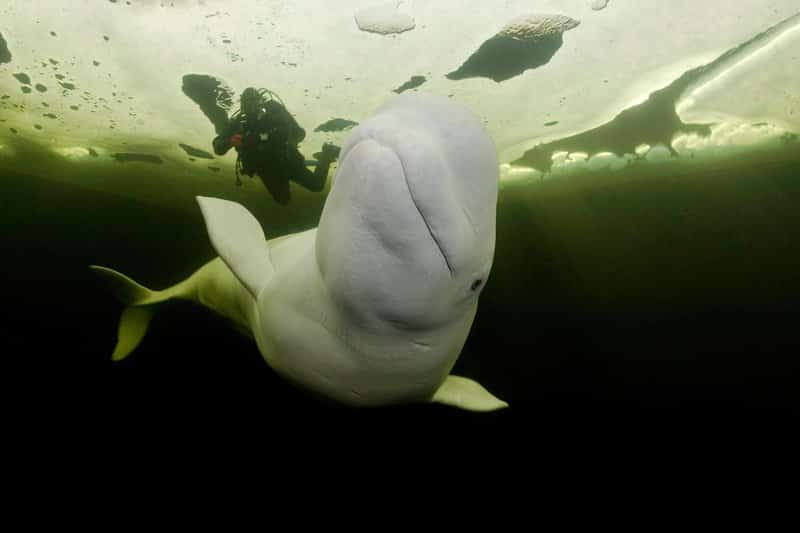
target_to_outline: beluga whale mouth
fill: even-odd
[[[431,225],[420,207],[420,205],[415,196],[414,190],[409,182],[408,175],[406,171],[406,167],[403,161],[403,157],[395,151],[394,152],[398,159],[402,168],[402,172],[408,191],[409,195],[414,206],[425,224],[425,225],[432,240],[439,251],[451,277],[453,276],[453,268],[449,259],[439,240],[431,227]]]

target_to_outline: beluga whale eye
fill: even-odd
[[[471,291],[475,291],[482,285],[483,281],[481,278],[474,280],[470,288]]]

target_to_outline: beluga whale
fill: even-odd
[[[494,259],[499,164],[495,145],[473,112],[443,96],[422,93],[406,93],[390,98],[346,137],[317,228],[267,240],[260,222],[241,204],[218,198],[196,196],[216,257],[184,280],[164,290],[151,290],[109,267],[90,265],[124,304],[112,359],[121,361],[138,347],[159,304],[173,298],[188,299],[210,308],[253,339],[269,367],[286,380],[322,398],[352,407],[375,407],[406,404],[438,403],[472,411],[492,411],[509,406],[472,379],[451,374],[471,329]]]

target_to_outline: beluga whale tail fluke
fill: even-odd
[[[242,204],[218,198],[196,196],[213,249],[219,254],[186,279],[169,288],[155,292],[111,269],[92,266],[126,307],[120,321],[119,338],[112,357],[117,360],[128,356],[140,343],[158,304],[172,298],[188,299],[212,309],[254,340],[267,365],[288,381],[329,400],[357,408],[417,403],[437,403],[481,413],[509,407],[473,379],[451,374],[472,327],[480,295],[491,271],[495,245],[495,218],[499,168],[495,147],[476,115],[448,98],[422,93],[404,93],[389,100],[352,131],[341,150],[339,163],[317,228],[267,240],[260,223]]]
[[[143,286],[121,273],[109,268],[96,265],[90,265],[91,269],[97,274],[104,283],[109,291],[122,303],[126,305],[122,313],[118,329],[118,340],[112,355],[114,362],[125,358],[138,347],[145,335],[155,310],[155,305],[172,297],[167,291],[153,291]]]

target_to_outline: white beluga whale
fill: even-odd
[[[286,380],[327,399],[351,406],[379,406],[434,402],[474,411],[490,411],[508,406],[473,380],[450,374],[465,343],[477,311],[479,296],[490,274],[495,250],[495,224],[499,167],[495,147],[478,119],[468,110],[446,98],[423,94],[403,94],[391,99],[353,130],[341,148],[340,161],[317,228],[268,240],[259,222],[240,203],[197,196],[212,244],[219,257],[207,263],[188,278],[165,290],[153,291],[108,268],[92,265],[124,304],[113,360],[127,357],[141,341],[158,304],[172,298],[189,299],[211,308],[254,339],[267,364]]]

